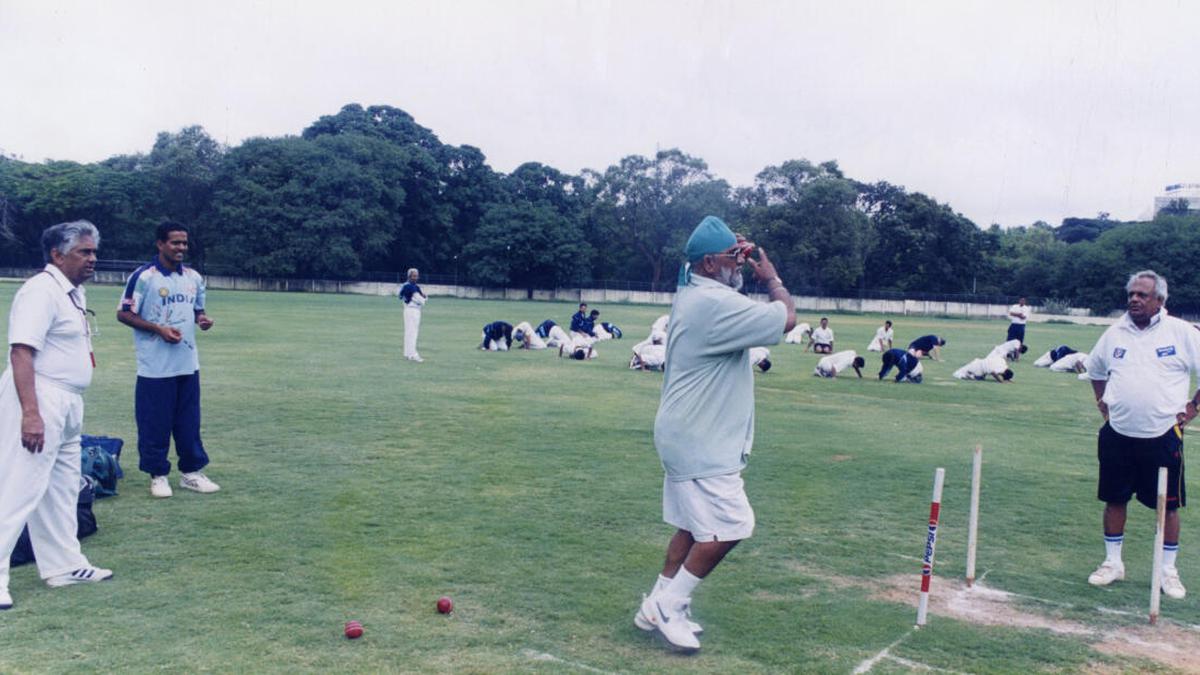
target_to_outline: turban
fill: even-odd
[[[720,253],[734,246],[737,242],[735,234],[719,217],[709,215],[705,217],[693,231],[688,240],[685,247],[685,253],[687,260],[681,268],[678,280],[680,286],[686,285],[690,280],[690,264],[700,260],[706,255]]]

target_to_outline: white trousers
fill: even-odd
[[[421,317],[421,310],[407,305],[404,310],[404,354],[405,358],[415,358],[419,357],[417,350],[417,341]]]
[[[23,528],[27,523],[40,577],[44,579],[88,566],[89,562],[82,553],[78,539],[77,505],[81,479],[80,446],[84,407],[82,395],[48,384],[39,377],[36,387],[39,410],[44,426],[45,443],[42,453],[32,454],[21,445],[21,410],[11,372],[7,370],[0,379],[0,588],[7,589],[9,580],[9,558]]]

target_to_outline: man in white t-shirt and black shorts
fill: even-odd
[[[1200,371],[1200,333],[1182,320],[1169,316],[1163,307],[1167,297],[1167,280],[1149,269],[1132,275],[1127,283],[1128,311],[1118,322],[1107,329],[1092,350],[1086,362],[1087,377],[1091,379],[1099,410],[1106,422],[1098,435],[1099,480],[1097,497],[1106,503],[1103,520],[1107,558],[1087,580],[1093,585],[1105,586],[1126,576],[1121,556],[1127,503],[1135,494],[1139,502],[1152,509],[1156,508],[1158,468],[1164,465],[1168,470],[1167,511],[1163,545],[1162,590],[1169,598],[1182,599],[1186,593],[1175,566],[1180,530],[1178,508],[1185,506],[1183,447],[1183,427],[1195,417],[1198,392],[1189,391],[1192,375]]]

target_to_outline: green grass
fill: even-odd
[[[631,624],[638,600],[654,581],[670,530],[660,519],[661,470],[651,439],[661,375],[627,370],[629,348],[665,308],[629,305],[599,307],[628,337],[599,345],[600,358],[587,364],[558,359],[550,352],[481,353],[476,348],[481,325],[494,319],[565,322],[574,308],[566,304],[433,300],[424,312],[419,365],[400,358],[402,317],[394,298],[216,291],[208,296],[215,329],[200,336],[205,442],[221,493],[152,500],[136,464],[131,337],[113,318],[118,288],[92,287],[88,297],[101,316],[96,379],[87,394],[86,430],[127,439],[121,495],[96,504],[101,531],[83,543],[89,558],[118,574],[111,584],[50,590],[29,566],[14,570],[11,588],[18,607],[0,614],[0,671],[372,671],[563,672],[583,671],[846,672],[902,637],[875,672],[906,671],[914,663],[968,673],[1160,668],[1150,661],[1105,655],[1093,648],[1098,638],[978,623],[935,614],[926,630],[911,634],[933,469],[944,465],[947,474],[934,594],[964,573],[971,448],[984,444],[985,462],[979,564],[989,586],[1021,594],[1016,608],[1106,631],[1133,631],[1147,607],[1153,513],[1132,507],[1125,552],[1130,579],[1109,589],[1091,589],[1084,580],[1103,555],[1093,442],[1099,419],[1086,383],[1020,362],[1014,385],[954,382],[951,370],[1002,341],[1006,323],[894,317],[900,343],[930,331],[949,337],[944,363],[927,363],[925,385],[877,382],[878,357],[870,354],[867,379],[822,380],[811,376],[816,357],[788,344],[772,348],[773,371],[757,377],[757,438],[745,482],[760,525],[699,589],[693,611],[706,627],[701,655],[677,657]],[[1030,324],[1027,339],[1036,353],[1061,342],[1090,349],[1101,327]],[[839,347],[865,349],[880,317],[833,316]],[[1164,617],[1185,626],[1200,624],[1200,608],[1192,595],[1182,603],[1164,599]],[[1200,573],[1185,513],[1181,574],[1195,585]],[[361,619],[367,635],[355,642],[340,636],[345,620]],[[447,617],[433,610],[438,596],[452,595],[457,609]],[[0,316],[5,318],[16,284],[0,284]],[[885,594],[901,576],[905,593]],[[1100,613],[1098,605],[1135,615]]]

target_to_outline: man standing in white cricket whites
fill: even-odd
[[[665,471],[663,487],[663,520],[677,529],[668,544],[663,569],[649,596],[645,596],[633,620],[640,629],[659,632],[675,649],[698,651],[700,626],[690,620],[691,597],[697,586],[740,541],[751,536],[756,522],[740,474],[746,465],[754,434],[754,380],[749,361],[750,347],[776,344],[796,323],[794,303],[764,251],[759,248],[757,261],[748,255],[755,249],[717,217],[707,216],[694,230],[685,247],[687,263],[681,269],[677,294],[672,307],[661,398],[654,429],[654,442]],[[768,288],[769,303],[758,303],[737,292],[742,282],[742,264],[749,264],[757,280]]]
[[[52,587],[107,580],[114,574],[109,570],[93,567],[82,553],[77,536],[77,504],[81,478],[80,447],[84,408],[82,394],[90,384],[95,366],[92,354],[85,293],[82,284],[94,274],[99,233],[89,221],[78,221],[51,226],[43,232],[41,243],[47,265],[18,290],[11,307],[8,328],[11,364],[0,377],[0,611],[14,606],[8,589],[10,556],[23,528],[27,523],[40,577]]]
[[[404,303],[404,356],[408,361],[423,362],[417,350],[417,341],[421,318],[421,311],[427,300],[426,296],[417,284],[419,277],[419,271],[415,268],[410,268],[407,272],[407,281],[401,288],[398,295]]]
[[[1167,297],[1167,280],[1147,269],[1132,275],[1127,283],[1128,311],[1101,336],[1086,360],[1087,377],[1091,380],[1098,408],[1105,421],[1098,435],[1098,498],[1106,503],[1103,519],[1106,559],[1088,578],[1090,585],[1105,586],[1126,576],[1121,554],[1128,502],[1134,494],[1143,505],[1156,510],[1158,468],[1168,467],[1167,509],[1164,534],[1161,591],[1172,599],[1183,599],[1186,594],[1175,564],[1178,551],[1180,524],[1178,509],[1186,506],[1182,428],[1196,416],[1199,392],[1188,392],[1192,375],[1200,371],[1200,334],[1186,322],[1168,315],[1164,307]]]

